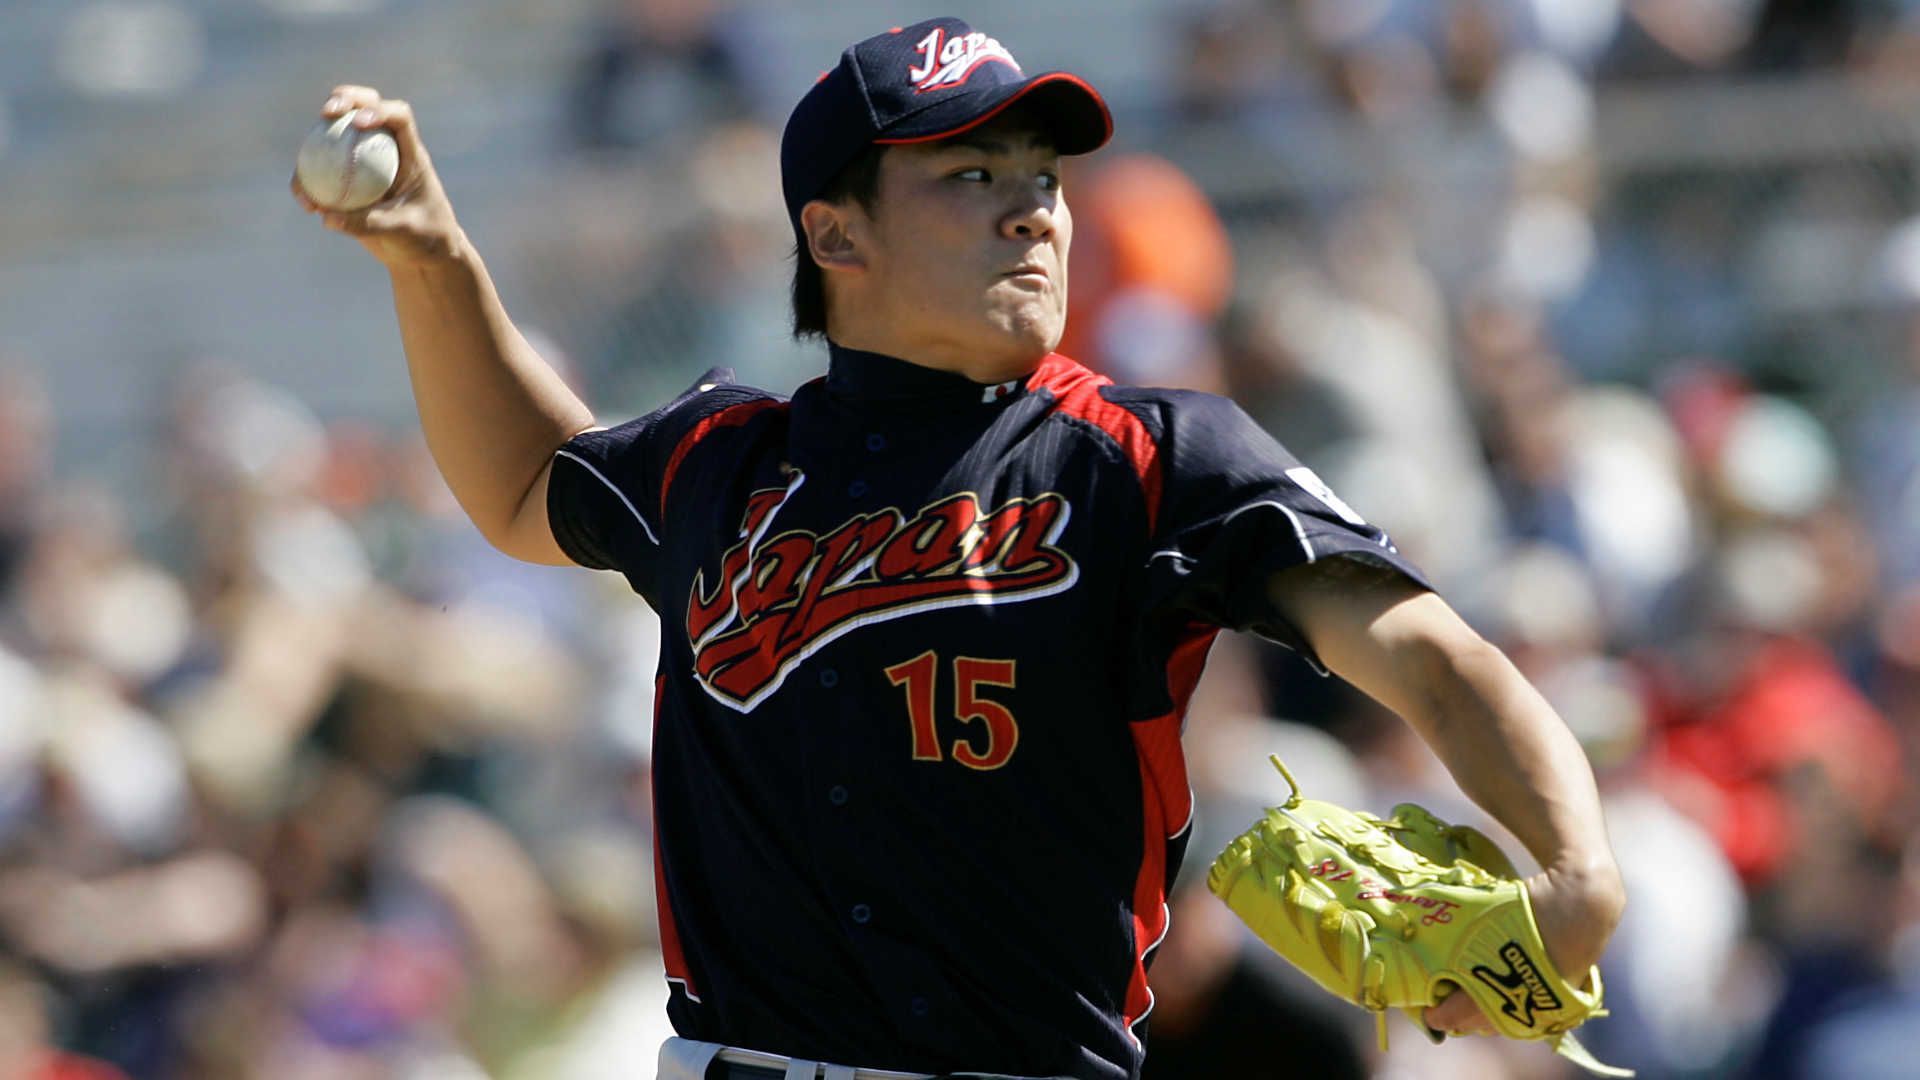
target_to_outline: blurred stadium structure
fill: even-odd
[[[356,248],[301,216],[283,191],[294,146],[334,81],[363,81],[414,101],[448,187],[515,313],[609,419],[642,411],[717,363],[780,389],[814,374],[822,360],[784,338],[788,246],[772,149],[789,104],[847,40],[937,9],[854,0],[11,0],[0,8],[0,1041],[0,1077],[640,1077],[664,1031],[651,925],[646,780],[652,618],[613,581],[508,564],[464,526],[423,459],[382,273]],[[1920,317],[1920,5],[1908,0],[1127,0],[1044,4],[986,0],[949,6],[1038,64],[1086,73],[1116,104],[1118,142],[1067,178],[1078,224],[1072,352],[1123,378],[1228,391],[1413,554],[1561,707],[1600,771],[1634,904],[1608,964],[1614,1018],[1593,1026],[1595,1051],[1654,1077],[1910,1077],[1920,995]],[[1478,1041],[1433,1050],[1403,1025],[1383,1057],[1358,1016],[1303,993],[1204,898],[1185,894],[1159,962],[1151,1077],[1270,1076],[1310,1057],[1332,1075],[1557,1076],[1545,1054]],[[1471,817],[1403,727],[1274,650],[1223,641],[1187,735],[1206,852],[1275,794],[1264,753],[1279,748],[1321,796],[1380,810],[1403,797]]]

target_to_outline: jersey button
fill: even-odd
[[[835,785],[829,789],[828,796],[830,803],[834,806],[838,807],[846,805],[850,796],[847,788],[841,785]]]
[[[909,1003],[911,1013],[916,1017],[924,1018],[931,1013],[931,1005],[925,997],[915,996]]]
[[[872,452],[879,452],[885,449],[887,445],[887,441],[884,435],[877,433],[870,433],[866,438],[866,448]]]
[[[821,686],[827,688],[836,687],[839,680],[837,670],[830,668],[824,668],[819,672],[818,679]]]
[[[871,907],[863,903],[854,905],[850,911],[850,916],[856,924],[865,925],[870,922],[872,915]]]
[[[868,484],[862,480],[855,480],[848,486],[847,493],[850,498],[858,499],[864,497],[867,493],[869,489]]]

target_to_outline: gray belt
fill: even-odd
[[[716,1062],[741,1067],[745,1076],[759,1075],[792,1080],[928,1080],[929,1074],[860,1068],[817,1062],[670,1036],[661,1046],[657,1080],[707,1080],[709,1068]]]
[[[931,1074],[864,1068],[789,1058],[785,1056],[681,1038],[669,1037],[661,1046],[656,1080],[709,1080],[710,1075],[771,1080],[940,1080]],[[940,1075],[988,1080],[1069,1080],[1065,1078],[1023,1078],[985,1073],[955,1073]],[[709,1073],[715,1064],[729,1065],[728,1071]]]

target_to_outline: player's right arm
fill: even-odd
[[[383,99],[371,87],[337,86],[320,112],[329,120],[357,107],[356,125],[389,129],[401,149],[399,172],[387,198],[366,210],[348,213],[322,210],[293,182],[294,197],[329,228],[356,237],[388,270],[414,395],[428,445],[440,471],[466,513],[489,542],[510,556],[531,562],[566,566],[572,562],[555,540],[547,517],[547,490],[555,452],[573,436],[593,426],[592,413],[539,356],[509,319],[485,266],[458,223],[405,101]]]

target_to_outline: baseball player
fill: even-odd
[[[714,371],[653,414],[604,429],[515,331],[440,185],[407,105],[364,87],[340,86],[321,112],[391,129],[402,145],[402,173],[385,203],[324,222],[359,239],[388,268],[422,424],[450,487],[488,540],[518,559],[619,571],[663,618],[653,756],[659,921],[675,1031],[660,1057],[663,1077],[1138,1077],[1148,1046],[1148,961],[1169,925],[1165,899],[1183,856],[1193,812],[1180,743],[1184,707],[1219,628],[1250,630],[1298,650],[1396,709],[1431,743],[1464,789],[1517,835],[1546,869],[1529,881],[1542,931],[1560,971],[1586,971],[1616,924],[1624,900],[1586,761],[1565,727],[1504,657],[1465,625],[1387,539],[1224,398],[1116,386],[1053,350],[1063,331],[1072,222],[1059,159],[1096,150],[1112,132],[1107,105],[1087,82],[1066,72],[1028,76],[1000,41],[949,17],[887,30],[849,47],[794,108],[782,142],[782,184],[797,242],[796,332],[825,335],[829,370],[784,398]],[[1463,993],[1427,1014],[1442,1031],[1490,1030]]]

